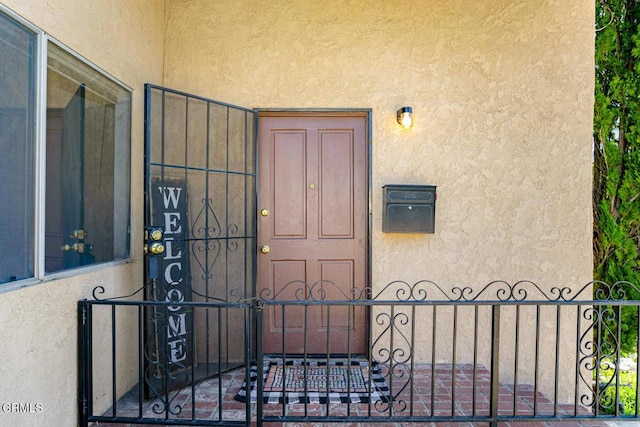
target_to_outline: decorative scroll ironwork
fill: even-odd
[[[430,280],[421,280],[413,283],[397,280],[391,282],[379,288],[363,287],[364,288],[353,287],[346,292],[332,281],[322,280],[310,284],[301,280],[295,280],[287,283],[274,294],[270,288],[263,288],[259,293],[259,299],[274,301],[283,300],[282,296],[288,293],[292,288],[297,287],[294,294],[297,301],[327,301],[327,293],[324,287],[332,287],[344,300],[359,301],[365,300],[374,301],[391,301],[414,302],[437,301],[462,302],[488,301],[503,302],[531,302],[540,301],[557,302],[594,301],[598,302],[615,301],[622,301],[627,299],[625,288],[631,288],[640,293],[640,289],[630,282],[622,281],[610,285],[600,281],[592,281],[577,289],[567,286],[556,286],[545,289],[531,281],[517,281],[512,284],[502,280],[492,281],[481,287],[456,285],[449,290]]]
[[[212,198],[204,198],[201,200],[202,206],[196,215],[191,228],[191,247],[192,253],[201,272],[201,278],[204,280],[209,280],[213,278],[214,268],[220,256],[223,245],[226,246],[227,252],[236,252],[240,246],[236,239],[244,237],[240,235],[240,227],[234,223],[229,223],[226,228],[226,235],[223,235],[221,225],[217,215],[213,208],[214,203]]]
[[[95,287],[92,291],[92,299],[96,301],[100,301],[104,302],[126,300],[137,301],[133,297],[144,294],[144,291],[152,288],[157,290],[162,288],[158,286],[152,287],[151,282],[129,294],[120,296],[108,297],[106,298],[102,295],[106,293],[105,287],[100,285]],[[237,303],[250,300],[245,298],[244,290],[239,288],[233,288],[228,291],[226,298],[220,298],[209,295],[206,295],[194,290],[191,290],[192,294],[199,296],[203,301],[201,302],[212,302],[216,303],[220,302]],[[167,299],[166,294],[166,288],[161,293],[156,292],[156,297],[153,299],[149,299],[149,301],[176,303],[183,302],[182,301]],[[165,295],[165,299],[162,299],[161,295]],[[167,298],[173,298],[172,296]]]
[[[538,301],[559,302],[588,302],[600,303],[626,301],[627,297],[625,287],[630,287],[640,293],[640,288],[629,282],[623,281],[610,285],[600,281],[591,281],[576,291],[569,287],[553,287],[545,291],[532,281],[518,281],[512,285],[505,281],[493,281],[484,286],[478,291],[474,291],[474,287],[468,286],[463,287],[455,286],[449,291],[431,281],[423,280],[412,283],[397,280],[389,283],[376,292],[370,287],[353,287],[346,293],[332,281],[323,280],[310,284],[299,279],[288,283],[275,293],[270,288],[263,288],[258,293],[257,301],[284,301],[283,297],[291,288],[296,287],[294,301],[314,301],[319,302],[328,301],[325,286],[332,286],[343,298],[337,301],[381,301],[418,302],[437,301],[460,302],[534,302]],[[104,287],[100,285],[94,288],[92,292],[93,299],[100,301],[114,300],[131,298],[141,292],[148,284],[128,295],[105,298],[100,297],[106,292]],[[526,290],[527,285],[531,286],[541,298],[529,298],[530,291]],[[495,289],[494,300],[489,292],[491,288]],[[223,301],[219,299],[200,295],[204,298]],[[237,292],[231,292],[237,296]]]
[[[384,376],[391,389],[391,400],[375,402],[375,409],[379,412],[404,412],[407,408],[407,402],[401,397],[405,391],[412,383],[413,373],[411,367],[412,350],[414,344],[407,332],[410,328],[412,319],[404,312],[396,313],[392,310],[388,312],[375,313],[375,323],[383,329],[378,335],[374,337],[371,347],[372,357],[381,367]]]
[[[374,294],[372,300],[388,299],[391,295],[399,301],[414,301],[443,300],[453,302],[468,302],[481,301],[516,302],[535,301],[568,302],[581,300],[610,301],[619,301],[627,299],[625,288],[631,287],[640,293],[640,289],[630,282],[622,281],[609,285],[600,281],[593,281],[586,284],[576,290],[567,286],[555,286],[545,290],[537,284],[531,281],[518,281],[512,284],[506,281],[498,280],[492,281],[482,287],[468,286],[455,286],[447,290],[433,281],[423,280],[412,283],[398,280],[389,283]]]
[[[196,215],[191,228],[192,232],[192,239],[215,239],[220,237],[222,228],[215,212],[213,209],[213,199],[207,197],[201,199],[202,207]],[[198,226],[201,221],[204,222],[204,226]]]
[[[191,384],[192,380],[191,371],[187,365],[178,361],[171,361],[168,345],[158,345],[152,341],[145,343],[143,355],[145,362],[144,380],[148,397],[153,399],[152,409],[155,414],[177,415],[181,413],[183,407],[178,403],[174,402],[181,389]],[[167,331],[167,309],[153,309],[149,320],[153,333],[161,333]],[[189,310],[188,314],[192,316],[194,314]]]
[[[609,306],[597,305],[585,309],[581,314],[582,318],[588,322],[588,327],[580,338],[580,355],[579,366],[581,367],[580,376],[583,383],[590,391],[581,396],[580,403],[585,406],[591,407],[595,411],[613,412],[617,403],[616,393],[606,392],[611,387],[615,387],[615,382],[618,375],[619,335],[609,326],[616,318],[616,314],[613,308]],[[609,379],[603,380],[599,372],[613,368],[614,372]]]
[[[342,297],[339,301],[361,301],[366,300],[371,288],[351,288],[347,294],[343,289],[337,286],[334,282],[327,280],[323,280],[310,284],[301,280],[295,280],[285,284],[275,293],[269,288],[264,288],[259,291],[258,296],[258,300],[265,302],[279,302],[284,301],[283,295],[288,294],[293,288],[293,292],[296,302],[321,302],[328,301],[326,287],[330,287]]]
[[[431,417],[440,416],[439,420],[459,421],[454,409],[449,415],[441,416],[433,412],[416,418],[413,407],[417,379],[414,367],[419,362],[417,354],[418,337],[424,340],[431,332],[422,328],[416,314],[422,307],[422,320],[427,312],[433,314],[432,322],[436,331],[436,307],[452,307],[453,317],[463,306],[476,308],[476,319],[473,328],[478,329],[478,307],[491,307],[493,317],[498,313],[497,324],[501,322],[498,307],[537,307],[536,322],[540,319],[540,307],[549,307],[559,313],[551,320],[554,336],[544,336],[548,328],[538,332],[542,340],[558,350],[560,311],[566,306],[572,316],[561,315],[563,320],[573,319],[576,328],[574,354],[559,357],[571,357],[575,371],[575,394],[576,408],[588,408],[592,414],[576,411],[572,416],[577,419],[593,418],[605,413],[621,417],[618,376],[620,369],[620,328],[614,327],[625,304],[640,310],[640,302],[626,301],[629,289],[640,291],[634,284],[620,281],[611,285],[601,282],[591,282],[575,290],[568,287],[542,287],[530,281],[492,281],[481,287],[463,286],[443,287],[428,279],[415,282],[394,281],[375,289],[368,287],[343,289],[334,282],[326,280],[310,283],[296,280],[285,284],[275,292],[269,288],[261,289],[253,304],[243,300],[241,290],[231,291],[228,299],[242,302],[242,310],[251,310],[251,316],[267,306],[281,306],[287,308],[308,306],[369,307],[370,317],[369,362],[377,367],[389,388],[389,399],[369,401],[370,417],[388,416],[390,420],[397,418],[407,422],[427,422]],[[149,378],[154,413],[171,417],[179,415],[183,409],[176,399],[177,392],[168,393],[165,389],[157,388],[153,380],[173,380],[187,385],[191,382],[189,367],[174,365],[167,371],[167,347],[147,346],[144,350],[145,366],[144,379]],[[158,301],[166,301],[168,306],[154,311],[153,322],[161,327],[167,323],[166,312],[169,305],[175,303],[167,293],[154,295]],[[500,356],[500,349],[492,347],[500,342],[500,333],[507,340],[512,339],[509,320],[502,319],[508,327],[495,332],[499,335],[488,344]],[[99,285],[93,291],[93,297],[99,301],[119,300],[125,297],[103,299],[106,290]],[[455,383],[455,348],[449,372]],[[231,303],[202,295],[205,301]],[[499,359],[491,369],[504,370]],[[331,422],[346,422],[349,418],[334,417]],[[560,362],[556,361],[555,381],[559,381],[557,372]],[[543,416],[550,420],[550,414],[540,413],[532,417]],[[534,368],[536,379],[540,368],[536,362]],[[456,338],[455,324],[446,326],[453,328],[454,342]],[[518,413],[509,415],[512,421],[517,419]],[[606,378],[599,374],[605,370],[609,371]],[[283,415],[282,420],[297,421]],[[536,341],[536,359],[540,350]],[[436,366],[436,360],[432,357],[430,363]],[[492,421],[500,421],[499,413]],[[485,325],[497,325],[494,320]],[[140,290],[126,297],[138,295]],[[520,329],[519,337],[526,334]]]
[[[640,290],[634,284],[625,281],[617,282],[612,285],[598,281],[593,283],[594,289],[593,296],[594,304],[585,308],[580,317],[588,325],[580,338],[580,377],[584,385],[589,391],[582,395],[580,403],[585,406],[590,407],[595,414],[602,413],[613,414],[625,411],[621,401],[619,384],[622,331],[620,323],[623,307],[617,303],[628,300],[628,292],[632,291],[637,294]]]

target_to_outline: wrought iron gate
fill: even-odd
[[[145,300],[173,303],[161,309],[155,306],[146,307],[145,349],[145,379],[147,396],[152,397],[173,388],[214,375],[244,363],[244,337],[234,328],[244,320],[240,311],[220,309],[214,316],[209,310],[191,310],[186,303],[239,301],[252,298],[254,291],[255,257],[256,131],[256,115],[255,111],[152,85],[145,86],[145,221],[148,252],[145,273]]]

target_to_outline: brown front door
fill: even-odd
[[[363,289],[366,285],[367,257],[367,137],[367,119],[365,115],[328,113],[262,113],[259,118],[258,151],[259,160],[258,201],[258,295],[265,288],[279,300],[295,300],[309,290],[314,290],[316,299],[320,288],[326,293],[326,299],[345,299],[353,288]],[[282,353],[284,340],[286,353],[347,353],[364,353],[366,346],[366,310],[362,307],[310,307],[306,310],[302,307],[286,307],[283,314],[281,307],[268,307],[264,314],[264,352],[269,353]]]

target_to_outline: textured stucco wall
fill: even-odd
[[[37,403],[42,404],[42,412],[22,414],[0,413],[0,425],[25,426],[71,426],[77,424],[77,300],[90,297],[93,287],[104,284],[109,296],[126,294],[141,285],[142,279],[142,197],[143,187],[143,170],[141,166],[143,157],[143,84],[150,80],[159,81],[162,75],[164,2],[160,0],[131,1],[123,0],[94,1],[74,0],[2,0],[2,4],[40,28],[133,89],[132,122],[132,217],[131,251],[133,262],[52,281],[0,294],[0,340],[3,344],[0,356],[0,402]],[[100,353],[95,363],[104,363],[111,352],[98,341]],[[122,377],[121,388],[130,386],[131,379]],[[103,320],[99,317],[97,327],[101,329]],[[104,383],[109,384],[109,372],[104,372],[107,379]]]
[[[593,80],[593,0],[555,1],[472,0],[383,2],[347,1],[224,1],[220,0],[168,1],[1,0],[7,6],[133,88],[132,155],[132,263],[0,294],[0,340],[5,344],[0,356],[0,401],[43,402],[43,414],[2,415],[1,425],[74,425],[76,418],[76,300],[86,297],[95,285],[107,285],[111,295],[124,294],[141,281],[142,201],[142,165],[143,101],[142,84],[147,81],[237,104],[265,108],[372,108],[372,282],[377,288],[393,280],[431,279],[447,288],[457,285],[482,285],[493,279],[531,279],[545,289],[558,285],[577,286],[589,281],[591,269],[591,127]],[[439,185],[435,235],[394,235],[381,233],[381,186],[388,183],[425,183]],[[406,104],[414,108],[415,126],[407,132],[395,125],[395,111]],[[417,352],[427,354],[428,342]]]
[[[593,85],[593,1],[428,1],[386,2],[302,1],[275,1],[187,1],[167,3],[167,30],[164,85],[241,105],[265,108],[326,108],[365,107],[373,108],[372,141],[373,284],[380,285],[394,279],[412,280],[427,278],[442,284],[483,284],[495,279],[511,281],[530,279],[544,286],[585,284],[591,277],[591,128]],[[381,230],[381,186],[387,183],[425,183],[438,185],[436,233],[432,236],[383,234]],[[395,124],[395,110],[404,105],[414,106],[415,126],[407,132]]]
[[[264,108],[340,108],[359,107],[372,109],[372,284],[376,289],[393,280],[431,279],[446,289],[456,286],[481,287],[493,280],[533,280],[545,291],[554,286],[580,287],[591,280],[591,134],[593,86],[593,0],[567,1],[533,0],[367,2],[363,1],[222,1],[196,0],[167,3],[166,47],[164,77],[166,86],[245,106]],[[381,186],[390,183],[437,184],[438,190],[435,235],[402,235],[381,233]],[[403,105],[412,105],[416,124],[410,131],[401,130],[395,123],[395,111]],[[417,354],[430,354],[426,341]],[[512,346],[504,345],[505,357],[513,353]],[[532,353],[523,351],[527,362]]]

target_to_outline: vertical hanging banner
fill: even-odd
[[[147,339],[148,344],[147,348],[153,349],[151,355],[147,354],[151,369],[147,369],[147,382],[157,391],[167,387],[170,389],[185,385],[191,381],[189,366],[193,364],[194,357],[191,353],[193,336],[191,328],[193,311],[182,304],[192,300],[189,259],[187,186],[184,178],[151,178],[152,224],[164,227],[164,238],[165,250],[158,261],[157,277],[153,285],[149,290],[148,300],[172,303],[168,306],[158,307],[152,310],[152,314],[149,320],[152,330]]]

